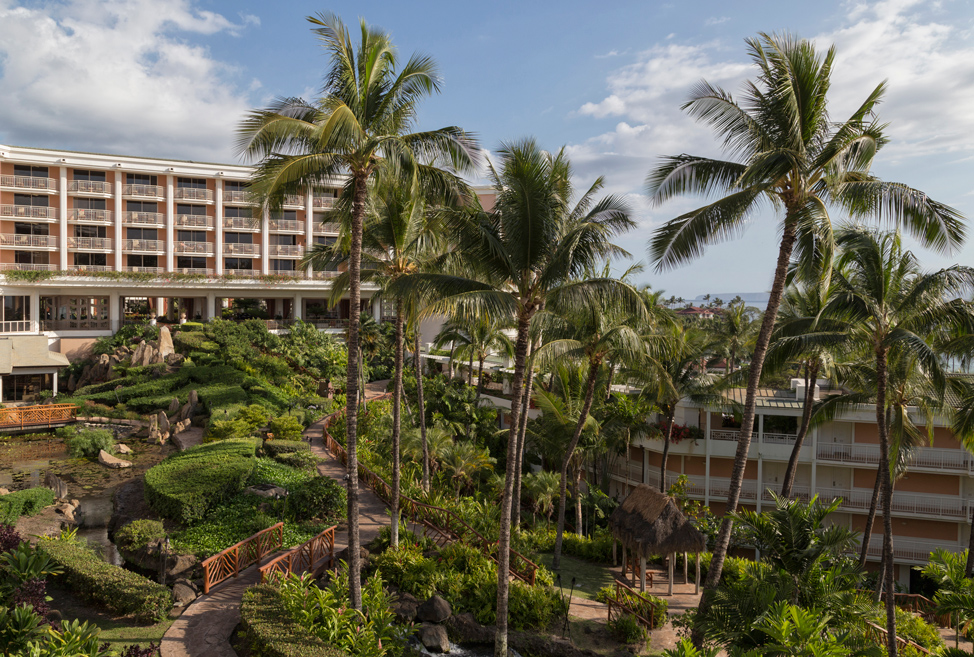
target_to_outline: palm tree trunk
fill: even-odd
[[[455,346],[453,342],[451,341],[450,355],[449,358],[448,372],[449,380],[452,381],[454,377],[454,360]]]
[[[965,568],[965,576],[968,578],[974,578],[974,508],[972,508],[971,523],[972,524],[969,540],[969,544],[968,555]]]
[[[580,488],[582,468],[578,467],[575,472],[574,481],[575,510],[576,512],[576,533],[579,537],[584,535],[583,526],[583,516],[581,492]]]
[[[476,391],[475,400],[475,407],[479,401],[482,394],[484,386],[483,379],[484,361],[485,359],[481,353],[478,359],[478,383]]]
[[[612,364],[609,369],[606,387],[606,402],[610,401],[612,397],[612,386],[615,370],[615,366],[616,365]]]
[[[814,391],[818,367],[814,365],[810,367],[806,362],[805,377],[806,390],[801,423],[785,473],[781,493],[782,497],[789,498],[792,491],[801,449],[809,428],[814,400]]]
[[[668,458],[668,453],[670,445],[675,414],[675,405],[671,407],[666,416],[667,422],[667,429],[664,440],[664,445],[661,459],[660,474],[660,491],[666,493],[666,485],[665,481],[666,473],[666,469]]]
[[[534,370],[533,366],[528,369],[525,388],[526,392],[523,396],[520,423],[517,435],[515,480],[514,487],[514,503],[512,511],[512,527],[516,529],[520,527],[521,496],[523,463],[525,447],[526,427],[528,416],[529,404],[534,378]],[[529,345],[528,360],[537,348],[537,339]]]
[[[530,309],[521,309],[518,314],[517,335],[515,345],[514,373],[512,379],[512,391],[511,420],[508,435],[504,488],[501,503],[501,511],[498,546],[498,578],[496,614],[495,657],[508,657],[508,610],[509,604],[511,521],[514,479],[514,470],[516,466],[516,434],[520,419],[525,367],[528,348],[530,322],[534,311]]]
[[[422,487],[424,491],[429,491],[430,481],[430,459],[427,438],[424,398],[423,395],[423,382],[420,351],[420,347],[419,322],[417,317],[417,323],[414,340],[415,352],[415,362],[417,382],[418,406],[418,416],[420,428],[422,451]]]
[[[396,304],[394,364],[393,407],[393,421],[392,434],[393,466],[391,512],[391,533],[390,542],[392,547],[397,547],[399,538],[399,503],[401,484],[400,444],[401,432],[401,403],[403,379],[404,353],[403,326],[403,302],[397,299]]]
[[[718,534],[711,562],[704,585],[704,591],[697,613],[705,617],[711,606],[712,593],[717,587],[730,543],[733,521],[729,513],[735,511],[739,502],[754,424],[757,391],[764,362],[784,288],[785,279],[795,240],[796,219],[790,211],[785,220],[773,282],[767,307],[760,328],[751,362],[741,427],[728,493],[726,512]],[[704,637],[701,625],[696,624],[691,633],[692,644],[699,649],[703,647]]]
[[[357,610],[362,611],[361,568],[359,526],[359,500],[357,446],[357,420],[359,389],[359,312],[361,293],[361,260],[364,218],[366,208],[368,171],[355,174],[350,251],[348,263],[349,281],[349,302],[351,310],[348,322],[348,356],[346,394],[346,422],[347,488],[349,599],[351,606]]]
[[[877,469],[877,473],[866,523],[863,534],[858,566],[864,569],[868,554],[868,548],[871,536],[879,502],[882,485],[882,474],[881,470]]]
[[[468,378],[467,382],[468,386],[472,386],[473,366],[474,355],[473,352],[473,346],[471,343],[470,348],[471,348],[469,360],[468,371]]]
[[[593,401],[594,391],[599,369],[601,364],[598,360],[590,363],[586,387],[586,395],[572,439],[567,449],[561,468],[560,493],[555,547],[553,559],[553,570],[559,570],[565,523],[565,512],[567,492],[567,475],[570,462],[579,441]]]
[[[885,345],[876,349],[877,365],[877,389],[876,414],[880,440],[880,467],[882,479],[882,499],[884,519],[883,557],[886,562],[886,569],[884,573],[886,596],[885,604],[887,616],[886,626],[888,643],[887,648],[889,657],[897,657],[895,604],[894,587],[894,572],[891,511],[892,484],[891,479],[888,429],[886,421],[885,405],[887,378],[887,354]]]

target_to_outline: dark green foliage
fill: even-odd
[[[44,540],[40,546],[64,572],[58,579],[85,600],[103,605],[114,612],[125,615],[133,615],[142,622],[156,622],[164,619],[173,606],[173,599],[169,589],[128,570],[106,563],[88,548],[67,540]]]
[[[564,554],[599,563],[611,563],[613,537],[607,532],[600,532],[593,536],[582,536],[566,531],[563,536],[563,542],[562,549]],[[542,552],[552,552],[554,548],[555,536],[554,528],[538,528],[530,532],[524,532],[519,536],[520,545],[531,551]]]
[[[496,435],[497,419],[497,410],[492,406],[477,406],[475,402],[476,396],[476,388],[466,385],[460,380],[449,380],[444,374],[429,378],[424,378],[424,396],[427,424],[431,427],[437,420],[461,427],[471,426],[471,435],[479,445],[490,447],[492,456],[502,463],[506,448]],[[403,383],[404,394],[411,404],[416,408],[418,400],[415,371],[404,374]]]
[[[269,429],[274,437],[274,441],[301,442],[304,428],[298,419],[289,415],[284,415],[270,420]]]
[[[292,440],[278,439],[275,432],[275,439],[265,441],[263,445],[265,451],[269,456],[274,457],[284,454],[299,452],[310,452],[310,445],[302,440]],[[273,422],[272,424],[272,432],[273,430]]]
[[[0,524],[15,525],[19,516],[33,516],[45,507],[54,503],[55,497],[53,490],[43,487],[38,487],[14,492],[7,495],[0,496]]]
[[[137,550],[147,546],[151,542],[164,538],[166,534],[162,521],[141,519],[130,522],[117,532],[115,536],[115,542],[120,548],[131,551]]]
[[[71,456],[77,458],[85,457],[92,458],[97,457],[100,449],[113,454],[115,441],[112,432],[106,429],[98,429],[67,427],[56,430],[56,436],[64,440]]]
[[[249,645],[254,654],[263,657],[343,657],[345,653],[327,645],[299,624],[286,609],[280,592],[273,585],[263,584],[246,590],[240,607],[241,621]]]
[[[145,497],[154,509],[163,516],[187,523],[203,518],[208,509],[240,492],[254,469],[256,445],[252,442],[242,441],[226,441],[202,445],[171,456],[148,471],[145,477]]]
[[[305,521],[317,518],[334,521],[345,517],[347,504],[346,489],[330,477],[318,476],[290,490],[286,504],[286,512],[297,521]]]
[[[142,340],[151,341],[158,340],[160,330],[158,326],[153,326],[147,324],[129,324],[122,327],[113,336],[100,338],[95,343],[91,352],[95,355],[108,354],[112,353],[120,346],[136,344]]]
[[[608,628],[613,637],[621,643],[630,644],[640,643],[646,640],[647,636],[647,632],[643,625],[633,616],[629,614],[625,614],[617,618],[608,622]]]
[[[183,330],[172,335],[174,346],[180,353],[187,354],[193,351],[201,351],[206,338],[202,332],[188,332]]]

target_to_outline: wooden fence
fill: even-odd
[[[459,540],[475,545],[496,563],[496,541],[491,542],[477,531],[451,510],[423,503],[405,496],[400,495],[400,513],[433,533],[433,540],[441,546],[448,542]],[[516,551],[511,549],[510,558],[510,571],[512,576],[533,586],[536,581],[537,565]],[[392,498],[392,487],[381,477],[359,462],[358,466],[359,478],[387,504]],[[345,448],[332,437],[328,430],[331,422],[338,414],[334,414],[325,420],[323,435],[325,445],[336,458],[346,465],[348,457]]]
[[[886,629],[878,624],[866,620],[867,630],[867,634],[878,644],[885,647],[888,639],[888,633]],[[930,651],[924,648],[918,644],[908,639],[898,636],[897,635],[896,640],[897,645],[902,648],[910,647],[922,654],[929,655]]]
[[[283,544],[283,521],[271,526],[201,562],[204,570],[204,582],[203,593],[208,594],[211,587],[231,577],[235,577],[243,570],[255,563],[259,565],[263,557],[281,548]]]
[[[650,630],[654,628],[657,613],[656,604],[650,599],[642,595],[617,578],[615,582],[615,592],[614,597],[607,600],[607,613],[609,621],[616,620],[621,616],[627,614],[634,616],[638,621]]]
[[[0,409],[0,430],[9,429],[49,426],[69,423],[76,420],[78,406],[73,404],[47,404],[43,405],[22,406]]]
[[[294,548],[259,567],[260,581],[264,582],[276,573],[286,576],[291,573],[298,573],[309,572],[316,576],[320,574],[323,570],[334,566],[335,526],[332,526],[300,546]]]

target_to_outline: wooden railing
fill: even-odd
[[[888,633],[886,629],[876,624],[866,620],[867,634],[878,644],[885,646],[887,642]],[[910,640],[896,635],[896,641],[897,645],[904,648],[910,647],[922,654],[929,655],[931,651]]]
[[[73,404],[47,404],[45,405],[23,406],[4,409],[0,409],[0,429],[7,429],[17,427],[21,428],[68,423],[76,420],[78,406]]]
[[[259,568],[261,584],[276,573],[286,576],[291,573],[298,573],[309,572],[317,576],[325,569],[334,567],[335,526],[333,525],[305,543],[273,559]]]
[[[448,542],[459,540],[476,546],[487,556],[496,563],[496,541],[490,541],[467,523],[453,511],[420,502],[401,494],[400,499],[400,512],[408,518],[435,534],[434,541],[441,546]],[[531,585],[535,584],[538,565],[514,550],[510,550],[510,571],[512,576]],[[359,462],[358,469],[360,479],[379,497],[388,504],[392,497],[392,488],[384,479]],[[326,447],[339,460],[347,466],[347,453],[345,447],[338,443],[329,433],[328,426],[341,411],[327,418],[324,425],[323,438]]]
[[[283,544],[283,522],[280,522],[202,561],[204,572],[204,594],[208,594],[211,587],[231,577],[235,577],[243,570],[255,563],[260,564],[260,560],[265,556],[281,548]]]
[[[630,587],[618,578],[615,582],[615,597],[607,600],[608,620],[611,621],[624,614],[629,614],[635,617],[638,621],[649,629],[653,630],[657,612],[655,603]],[[647,619],[645,610],[648,606],[649,613]],[[612,616],[615,610],[616,616]]]

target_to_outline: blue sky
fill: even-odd
[[[967,0],[855,2],[499,2],[491,3],[371,1],[322,3],[191,0],[0,0],[0,143],[233,162],[233,130],[243,112],[279,95],[314,95],[327,62],[303,17],[328,10],[354,24],[360,16],[390,32],[404,57],[418,50],[438,60],[444,93],[423,103],[419,117],[422,128],[454,124],[477,134],[488,153],[502,141],[532,135],[550,149],[568,146],[581,186],[604,174],[609,192],[628,195],[640,228],[620,241],[638,259],[646,260],[645,245],[655,226],[696,205],[693,198],[651,208],[642,192],[642,181],[659,154],[719,153],[710,133],[679,112],[692,84],[703,77],[734,92],[750,74],[743,40],[760,32],[790,31],[839,50],[832,92],[832,114],[842,118],[883,78],[891,85],[881,112],[893,141],[877,158],[877,174],[912,185],[974,217],[974,6]],[[758,218],[743,239],[712,247],[693,265],[660,274],[648,269],[641,279],[676,296],[765,290],[770,284],[776,238],[772,216]],[[971,244],[952,256],[920,253],[928,267],[974,262],[974,236]]]

